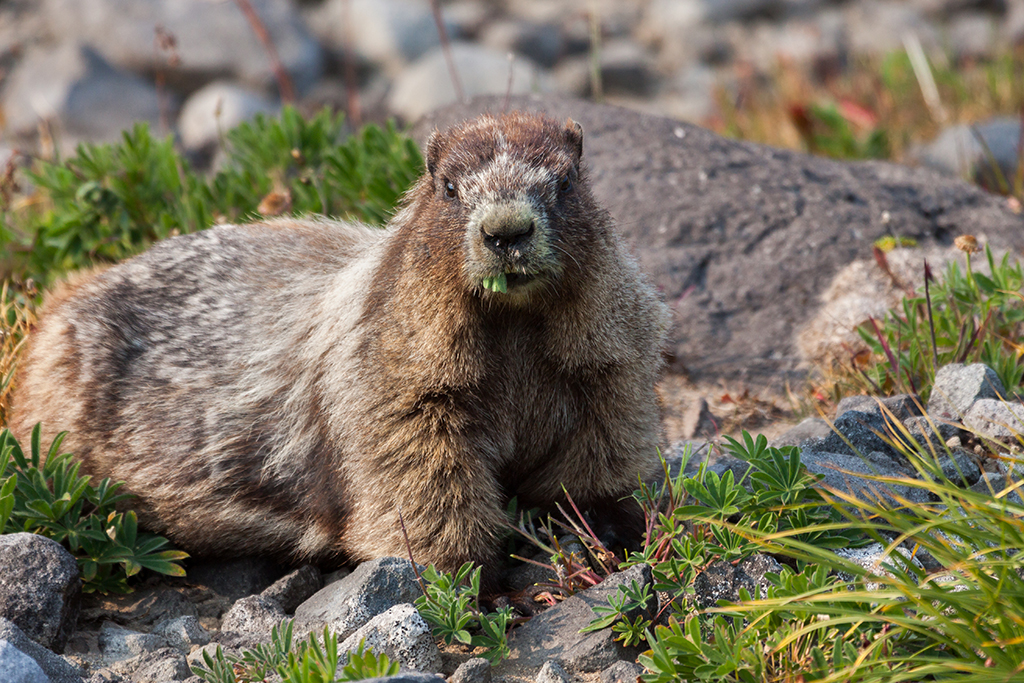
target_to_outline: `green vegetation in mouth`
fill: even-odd
[[[496,293],[507,293],[507,279],[505,273],[499,273],[497,276],[483,278],[482,283],[484,288]]]

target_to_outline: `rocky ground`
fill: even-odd
[[[350,652],[363,642],[400,663],[410,680],[429,681],[439,674],[452,683],[481,683],[487,681],[634,681],[640,670],[635,660],[639,651],[614,641],[611,629],[581,634],[620,582],[652,583],[651,571],[644,565],[636,566],[545,610],[511,633],[511,657],[493,666],[468,647],[440,647],[411,603],[421,594],[416,575],[407,558],[383,558],[327,575],[308,565],[290,572],[261,558],[190,565],[187,579],[152,578],[126,596],[82,595],[76,562],[59,544],[31,533],[0,536],[0,671],[20,676],[3,680],[37,683],[198,682],[188,668],[219,647],[233,653],[269,641],[271,628],[291,617],[297,638],[328,627],[339,636],[339,651]],[[823,475],[826,484],[859,496],[878,495],[917,500],[924,491],[859,479],[871,475],[917,478],[920,474],[882,437],[912,439],[950,452],[939,460],[948,477],[976,491],[1000,490],[1014,474],[1007,458],[989,458],[974,433],[987,433],[1007,451],[1024,428],[1024,405],[1008,394],[991,369],[981,365],[950,365],[939,371],[932,399],[923,409],[914,396],[895,396],[881,402],[866,396],[844,399],[834,417],[834,432],[824,420],[812,417],[774,440],[774,445],[799,445],[808,470]],[[765,573],[780,571],[781,565],[770,556],[755,555],[739,563],[716,562],[697,577],[694,599],[699,606],[711,606],[721,599],[737,599],[739,589],[765,583]],[[746,462],[698,448],[714,472],[744,474]],[[526,565],[506,571],[505,584],[514,592],[546,577]],[[883,554],[881,545],[835,551],[868,567],[877,566]],[[918,552],[915,559],[930,571],[940,568],[927,553]],[[677,472],[682,462],[672,451],[667,459]],[[694,469],[703,458],[697,457],[687,465]]]

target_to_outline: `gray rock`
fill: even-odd
[[[422,594],[410,561],[400,558],[386,557],[362,563],[348,576],[323,588],[295,610],[294,628],[297,634],[323,629],[326,624],[342,641],[376,616],[397,605],[413,602]]]
[[[58,655],[29,638],[17,625],[5,618],[0,618],[0,642],[6,643],[30,658],[38,665],[51,683],[81,683],[84,675],[82,671],[62,657]],[[7,671],[1,667],[0,671]]]
[[[113,68],[93,50],[72,44],[64,44],[54,49],[37,47],[30,49],[14,68],[4,89],[3,104],[8,130],[22,135],[33,134],[41,120],[56,122],[60,129],[70,140],[83,139],[108,142],[119,139],[122,130],[128,129],[137,121],[148,121],[154,129],[160,121],[160,101],[155,87],[139,77]]]
[[[882,406],[898,420],[904,421],[909,418],[922,415],[921,403],[918,397],[908,394],[900,394],[889,397],[881,398],[863,395],[849,396],[842,399],[836,407],[836,418],[851,410],[861,412],[882,414]]]
[[[166,649],[168,644],[165,639],[158,635],[133,631],[121,627],[111,622],[104,622],[101,627],[99,635],[99,647],[106,662],[115,662],[129,659],[142,655],[148,655],[162,649]]]
[[[928,498],[927,493],[919,488],[907,485],[882,484],[867,478],[875,476],[900,477],[916,479],[915,473],[899,462],[893,455],[875,451],[859,456],[846,453],[832,453],[813,450],[804,450],[801,454],[802,462],[810,473],[823,475],[821,482],[826,486],[849,493],[863,500],[876,500],[871,492],[877,491],[891,499],[894,495],[916,502],[925,502]]]
[[[885,569],[884,565],[896,562],[908,561],[919,567],[923,567],[922,563],[907,550],[902,547],[897,547],[894,552],[898,553],[906,560],[894,560],[885,553],[885,548],[879,543],[874,543],[870,545],[858,548],[847,548],[835,550],[835,554],[842,558],[869,570],[871,574],[882,577],[892,577],[891,573]],[[868,581],[865,585],[866,590],[875,590],[883,586],[883,584]],[[840,570],[839,576],[848,581],[855,578],[850,574]]]
[[[874,2],[852,3],[846,14],[849,47],[855,54],[864,55],[886,54],[903,49],[903,37],[909,33],[916,35],[926,48],[938,47],[940,42],[937,30],[926,18],[920,9],[902,0],[878,0]]]
[[[1020,437],[1024,432],[1024,406],[1019,403],[1012,403],[1002,399],[988,398],[983,398],[974,402],[963,417],[963,422],[966,427],[983,437],[1008,444],[1017,444]]]
[[[889,442],[893,437],[893,425],[878,412],[869,413],[851,410],[845,412],[834,420],[834,432],[826,437],[820,444],[815,446],[815,450],[831,453],[842,453],[852,455],[869,453],[875,451],[896,455]]]
[[[208,561],[189,563],[188,576],[191,582],[203,585],[222,595],[234,600],[260,593],[284,575],[282,567],[270,559],[246,557],[228,561]]]
[[[324,44],[336,50],[350,49],[362,60],[383,66],[388,73],[395,75],[407,62],[417,59],[440,44],[437,28],[429,4],[407,0],[328,0],[307,13],[307,23]],[[458,39],[461,34],[457,23],[444,18],[448,39]],[[351,28],[347,24],[347,19],[351,20]]]
[[[480,43],[487,47],[506,52],[515,52],[546,68],[553,68],[570,47],[561,29],[555,24],[529,21],[516,18],[494,20],[489,23],[480,39]]]
[[[278,580],[260,594],[264,597],[276,601],[286,613],[292,614],[298,606],[322,588],[324,584],[320,571],[312,565],[305,565]]]
[[[811,439],[824,439],[833,431],[826,420],[815,417],[808,417],[770,442],[773,447],[798,446]]]
[[[962,449],[953,449],[949,454],[940,453],[938,461],[944,477],[957,484],[964,487],[971,487],[976,484],[981,476],[981,470],[973,456]]]
[[[491,664],[487,659],[480,657],[474,657],[462,663],[454,672],[449,680],[449,683],[491,683],[492,679],[491,668]]]
[[[950,50],[956,58],[961,60],[971,58],[989,58],[997,48],[997,44],[993,39],[997,30],[997,19],[990,14],[979,12],[965,12],[952,17],[947,28],[948,41]]]
[[[169,681],[182,681],[192,674],[185,656],[177,650],[169,648],[165,648],[146,655],[145,659],[132,675],[132,683],[165,683]]]
[[[1017,166],[1017,149],[1021,131],[1019,117],[1001,117],[968,125],[955,125],[945,128],[933,141],[913,150],[912,155],[922,164],[951,176],[972,179],[993,190],[999,190],[999,175],[1008,186],[1012,186]],[[979,140],[979,135],[986,145],[984,147]],[[995,166],[991,163],[994,157]]]
[[[442,665],[440,652],[434,640],[429,626],[413,605],[408,604],[397,605],[378,615],[345,639],[339,646],[339,652],[354,652],[364,640],[366,646],[378,654],[386,654],[390,660],[399,662],[403,668],[428,673],[437,673],[441,671]]]
[[[288,616],[276,601],[259,595],[252,595],[236,601],[229,611],[223,616],[221,626],[222,631],[269,635],[272,629]]]
[[[555,661],[549,660],[544,663],[540,669],[535,679],[536,683],[569,683],[571,678],[564,668]]]
[[[456,42],[451,45],[452,58],[464,93],[468,97],[486,94],[506,93],[511,69],[512,76],[511,93],[516,94],[548,90],[551,78],[544,70],[521,56],[510,62],[506,54],[470,43]],[[456,101],[457,97],[443,52],[440,48],[435,48],[413,63],[396,78],[388,102],[391,111],[409,121],[413,121],[438,108]]]
[[[962,181],[946,179],[932,171],[881,162],[840,162],[724,138],[686,123],[611,106],[552,96],[511,98],[508,108],[544,112],[561,121],[570,116],[585,129],[584,154],[596,199],[608,208],[622,234],[675,311],[676,323],[670,349],[676,371],[684,368],[694,381],[740,378],[753,388],[805,381],[797,337],[819,310],[822,294],[845,266],[871,252],[873,241],[894,231],[915,237],[922,249],[948,244],[949,236],[965,232],[986,235],[993,248],[1024,249],[1021,219],[1007,208],[1006,202]],[[418,123],[412,133],[422,142],[435,126],[442,128],[486,110],[501,111],[505,98],[499,95],[445,108]],[[677,0],[655,3],[649,4],[686,5]],[[682,41],[682,32],[668,40]]]
[[[210,642],[210,635],[199,623],[197,618],[193,616],[183,616],[163,621],[154,626],[152,634],[162,637],[169,645],[187,654],[193,646],[201,646]]]
[[[961,428],[947,421],[938,421],[926,416],[906,418],[903,423],[912,438],[919,444],[923,452],[929,454],[944,454],[946,449],[945,445],[950,439],[959,434]],[[899,437],[900,442],[905,442],[905,435],[900,432]],[[913,445],[907,443],[907,447]]]
[[[653,58],[642,47],[632,40],[620,39],[609,43],[603,46],[600,55],[600,65],[603,91],[610,95],[648,96],[654,92],[658,81]]]
[[[573,596],[535,617],[511,634],[509,643],[511,651],[510,658],[495,667],[495,675],[500,677],[512,669],[526,675],[538,670],[551,659],[569,671],[579,673],[597,672],[622,659],[634,660],[637,652],[613,641],[610,628],[581,635],[580,631],[598,616],[592,608],[596,605],[606,605],[609,597],[616,594],[619,585],[635,581],[642,586],[652,584],[650,569],[647,565],[639,565],[612,575],[600,584]],[[658,609],[654,597],[647,607],[648,616],[652,617]]]
[[[1007,398],[1006,391],[995,372],[991,368],[979,363],[967,365],[957,363],[944,366],[937,371],[926,411],[935,418],[958,420],[965,416],[977,400]]]
[[[4,680],[8,683],[51,683],[49,678],[35,661],[5,640],[0,640],[0,671],[4,671]]]
[[[77,561],[59,543],[39,535],[24,533],[0,535],[0,616],[14,623],[31,639],[54,652],[61,653],[75,628],[80,608],[82,586]]]
[[[251,120],[258,114],[275,114],[280,106],[261,93],[227,81],[214,81],[195,92],[185,101],[178,118],[178,129],[183,145],[189,150],[199,150],[218,144],[225,133],[243,122]]]
[[[619,661],[604,670],[600,673],[600,679],[601,683],[636,683],[639,677],[644,672],[644,668],[633,662],[625,661]]]
[[[763,598],[770,583],[765,577],[768,572],[780,572],[782,567],[775,559],[766,555],[756,554],[735,565],[729,562],[721,561],[713,563],[697,576],[694,582],[695,598],[698,605],[703,608],[716,606],[720,600],[735,602],[739,600],[739,588],[746,588],[753,597],[758,589]]]
[[[136,73],[164,72],[169,81],[190,90],[228,74],[259,87],[274,86],[274,79],[267,53],[245,16],[234,3],[192,0],[47,0],[43,6],[50,27],[59,42],[69,44],[78,42],[95,49],[113,64]],[[317,80],[322,68],[322,51],[306,28],[293,3],[286,0],[252,0],[253,7],[266,28],[281,62],[300,92]],[[177,40],[178,65],[169,67],[167,53],[154,48],[154,26],[160,26]]]
[[[783,0],[703,0],[703,10],[705,19],[710,23],[724,23],[732,21],[745,21],[758,18],[775,17],[781,14],[784,4]]]
[[[129,594],[107,596],[102,602],[91,601],[87,607],[83,607],[81,617],[82,621],[101,622],[107,620],[112,621],[132,630],[148,632],[158,623],[179,617],[219,616],[229,605],[221,596],[211,595],[212,600],[202,605],[204,614],[200,615],[200,607],[181,591],[171,587],[159,586],[141,588]]]
[[[971,490],[975,492],[997,495],[1009,487],[1014,485],[1019,481],[1019,477],[1012,478],[1002,474],[988,472],[984,472],[973,486],[971,486]],[[1017,505],[1024,505],[1024,497],[1022,497],[1020,488],[1005,496],[1005,499]]]

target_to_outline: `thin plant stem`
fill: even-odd
[[[445,59],[457,98],[459,102],[465,101],[465,95],[451,51],[451,45],[443,19],[439,0],[430,0],[431,7]]]
[[[263,46],[268,56],[271,68],[278,86],[280,96],[283,103],[288,104],[295,103],[295,94],[292,82],[280,59],[274,43],[264,23],[257,13],[250,0],[233,0],[246,17],[254,33]]]

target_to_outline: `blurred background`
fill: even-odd
[[[484,93],[559,93],[603,101],[701,124],[721,134],[842,158],[883,158],[931,165],[951,174],[974,175],[991,189],[1011,193],[1019,154],[1021,105],[1024,101],[1024,0],[436,0],[0,0],[0,162],[14,149],[49,157],[82,141],[113,141],[136,120],[148,121],[156,135],[172,134],[200,169],[212,160],[222,133],[259,112],[277,112],[284,102],[293,102],[306,114],[326,106],[346,113],[348,125],[393,118],[407,124],[446,103]]]

